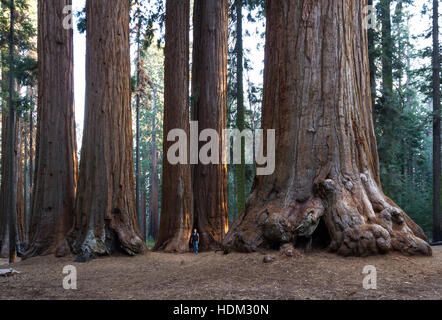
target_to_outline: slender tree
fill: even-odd
[[[244,70],[243,35],[243,18],[242,14],[243,4],[243,0],[235,0],[236,18],[236,49],[235,47],[237,64],[236,69],[236,98],[237,104],[236,127],[242,132],[245,128],[245,118],[244,95]],[[241,141],[241,164],[237,165],[235,170],[236,178],[237,206],[237,213],[240,214],[245,209],[246,195],[246,177],[245,154],[245,141]]]
[[[159,190],[158,167],[157,142],[157,125],[156,121],[157,113],[157,88],[154,86],[153,93],[152,132],[151,151],[151,193],[149,209],[149,234],[155,241],[158,237],[159,221]]]
[[[119,248],[131,256],[146,251],[146,245],[140,234],[136,212],[135,188],[133,158],[132,122],[131,117],[129,10],[129,0],[88,0],[86,6],[87,53],[86,64],[86,104],[84,130],[75,212],[74,229],[70,237],[74,252],[83,256],[109,255]]]
[[[15,90],[14,67],[15,25],[15,0],[10,0],[10,25],[9,48],[9,110],[8,121],[9,119],[7,136],[8,142],[7,149],[8,155],[6,161],[8,165],[8,169],[6,172],[6,185],[3,184],[2,188],[6,188],[8,185],[7,196],[7,202],[6,209],[8,213],[9,243],[9,262],[13,264],[16,260],[16,240],[17,236],[16,223],[17,194],[16,189],[17,184],[16,139],[16,123]]]
[[[147,192],[145,191],[143,191],[141,200],[142,202],[141,206],[142,210],[142,218],[143,216],[141,227],[141,233],[143,237],[143,239],[147,240],[146,227],[146,220],[147,214],[146,216],[147,210]]]
[[[395,169],[393,165],[397,155],[397,146],[396,142],[398,138],[395,124],[399,114],[394,96],[393,79],[393,58],[394,42],[392,32],[391,8],[392,0],[380,0],[378,4],[380,13],[381,25],[381,54],[382,76],[381,98],[377,110],[377,119],[379,124],[382,128],[382,133],[379,137],[379,150],[381,162],[381,168],[386,174],[381,175],[384,187],[387,194],[391,194],[395,193],[395,183],[394,179],[397,177]]]
[[[75,194],[77,179],[77,156],[74,111],[73,83],[73,29],[65,27],[63,9],[67,6],[72,5],[72,0],[55,0],[50,2],[41,0],[38,3],[38,20],[39,24],[38,43],[39,68],[37,136],[35,175],[35,185],[33,192],[31,211],[30,242],[26,257],[54,254],[58,256],[63,256],[70,253],[66,237],[73,225],[73,213],[75,202]]]
[[[221,135],[226,126],[227,116],[227,73],[228,19],[228,0],[195,0],[194,7],[193,26],[194,30],[192,84],[192,119],[198,122],[199,133],[207,129],[213,129]],[[199,230],[201,238],[201,249],[205,250],[218,247],[223,240],[228,229],[227,180],[227,166],[220,164],[204,164],[199,162],[193,169],[193,184],[195,225]],[[211,158],[217,161],[223,160],[215,154],[210,154]],[[222,150],[223,143],[219,140],[219,150]],[[191,158],[199,155],[191,152]],[[202,142],[199,147],[204,147]],[[196,159],[192,158],[194,164]]]
[[[433,0],[433,115],[434,113],[433,122],[433,214],[434,218],[433,223],[433,241],[442,241],[442,224],[441,201],[441,132],[441,116],[440,101],[441,97],[440,90],[441,79],[440,54],[439,31],[439,0]]]
[[[24,157],[23,150],[23,144],[24,138],[22,127],[23,129],[23,118],[17,117],[16,130],[16,149],[15,151],[17,155],[15,159],[16,161],[17,174],[16,179],[17,179],[16,186],[16,200],[16,238],[17,248],[16,246],[17,255],[22,256],[24,248],[26,244],[26,234],[25,215],[23,191],[23,177],[22,162]],[[19,87],[17,91],[19,93]]]
[[[7,203],[7,194],[5,186],[7,182],[6,183],[7,171],[6,172],[7,165],[7,147],[7,143],[8,122],[9,124],[8,116],[7,99],[4,97],[2,97],[2,119],[1,138],[2,136],[1,145],[1,177],[0,200],[0,257],[5,258],[9,258],[9,245],[8,222],[8,212],[6,207]],[[4,64],[2,62],[2,79],[1,86],[3,92],[7,92],[7,72]]]
[[[193,225],[192,189],[191,176],[191,168],[189,164],[173,164],[168,161],[167,153],[173,142],[168,139],[169,132],[174,129],[181,129],[190,137],[189,114],[189,46],[190,0],[166,0],[166,36],[165,59],[165,99],[164,110],[163,169],[162,192],[162,212],[158,239],[154,249],[169,252],[188,252],[188,245]]]
[[[373,124],[370,88],[367,31],[362,28],[363,10],[368,1],[333,0],[268,0],[266,4],[267,21],[263,113],[263,129],[276,129],[276,171],[271,175],[257,177],[245,211],[237,218],[224,242],[225,248],[243,251],[254,251],[261,247],[277,247],[290,243],[298,244],[306,237],[328,246],[330,250],[342,255],[364,255],[388,252],[394,250],[407,254],[432,254],[422,230],[391,200],[383,194],[380,182],[377,148]],[[270,147],[271,141],[264,145]]]

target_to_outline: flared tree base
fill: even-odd
[[[75,232],[70,235],[68,239],[73,253],[80,256],[84,256],[92,258],[99,256],[109,256],[117,252],[120,252],[132,256],[143,253],[147,251],[146,243],[136,234],[124,228],[114,228],[106,227],[105,232],[101,232],[101,236],[97,236],[97,233],[92,230],[87,231],[85,235]]]
[[[259,192],[255,191],[250,197],[248,207],[235,222],[223,243],[224,249],[230,251],[253,252],[263,248],[271,248],[276,249],[290,243],[295,245],[304,239],[315,237],[329,240],[328,250],[344,256],[363,256],[381,254],[395,251],[408,255],[432,255],[432,250],[421,228],[412,221],[400,208],[384,195],[368,172],[351,178],[328,179],[314,186],[311,198],[302,202],[296,200],[278,198],[274,195],[268,195],[265,199],[273,199],[268,201],[259,199]],[[318,228],[322,220],[324,228]]]

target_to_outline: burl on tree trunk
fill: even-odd
[[[146,251],[146,245],[139,233],[138,221],[136,213],[131,112],[129,21],[129,0],[91,0],[86,3],[87,27],[87,64],[85,125],[75,212],[75,226],[70,238],[74,253],[88,255],[110,255],[116,250],[122,250],[131,256]]]
[[[340,0],[267,0],[267,41],[265,63],[263,115],[263,129],[276,129],[276,170],[273,175],[257,177],[245,211],[238,217],[223,243],[225,248],[248,252],[264,247],[278,247],[288,243],[300,243],[304,237],[323,240],[330,250],[341,255],[367,255],[397,251],[407,254],[431,255],[432,251],[423,232],[394,202],[384,195],[380,184],[377,148],[373,125],[370,86],[367,39],[367,31],[363,27],[363,8],[367,1]]]

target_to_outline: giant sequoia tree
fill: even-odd
[[[225,248],[251,252],[261,247],[276,247],[288,243],[296,243],[306,236],[321,239],[328,245],[330,250],[342,255],[362,255],[384,253],[394,250],[409,254],[431,254],[431,250],[421,229],[391,200],[384,195],[380,184],[377,146],[373,127],[367,37],[367,31],[363,29],[363,8],[368,1],[338,0],[268,0],[266,6],[267,22],[263,112],[263,129],[276,129],[276,170],[273,175],[257,177],[245,211],[238,217],[224,242]]]
[[[170,252],[188,252],[188,245],[193,225],[191,170],[190,165],[182,164],[173,165],[167,159],[168,150],[174,142],[167,141],[169,132],[174,129],[181,129],[189,135],[189,42],[189,21],[190,5],[189,0],[167,0],[166,5],[166,36],[165,59],[165,94],[164,117],[164,137],[162,197],[162,213],[159,234],[155,249]]]
[[[9,262],[14,263],[16,259],[17,239],[17,192],[18,176],[17,174],[18,148],[16,104],[15,97],[15,86],[16,80],[14,76],[15,59],[14,58],[16,41],[15,40],[15,19],[16,13],[15,0],[10,0],[9,5],[10,18],[9,21],[9,53],[8,96],[8,110],[2,114],[8,114],[3,120],[3,125],[5,129],[2,133],[2,175],[0,201],[1,208],[0,225],[0,253],[4,254],[8,250]]]
[[[194,4],[194,12],[193,23],[194,31],[193,54],[192,87],[192,120],[198,121],[199,133],[206,129],[215,129],[220,135],[226,127],[227,115],[227,72],[228,18],[228,0],[196,0]],[[199,163],[193,168],[193,183],[195,224],[199,230],[201,238],[201,249],[207,249],[218,246],[223,240],[228,228],[227,185],[227,166],[219,164],[207,164]],[[222,144],[220,140],[219,145],[222,151]],[[200,146],[206,144],[201,141]]]
[[[139,233],[136,211],[133,161],[132,122],[131,117],[129,17],[129,0],[88,0],[86,7],[87,26],[86,91],[86,106],[83,141],[78,188],[75,210],[75,226],[70,238],[75,253],[98,255],[110,254],[119,249],[131,255],[145,251],[146,246]]]
[[[63,255],[69,253],[66,237],[73,225],[73,215],[77,174],[77,165],[73,89],[73,30],[63,28],[63,7],[72,4],[72,0],[55,0],[51,2],[40,0],[38,4],[38,19],[39,23],[38,44],[39,66],[39,81],[36,165],[35,185],[33,197],[30,232],[30,245],[26,256],[31,256],[51,254]]]

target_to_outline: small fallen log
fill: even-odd
[[[8,277],[12,276],[16,274],[20,274],[21,273],[17,271],[12,269],[0,269],[0,277]]]

